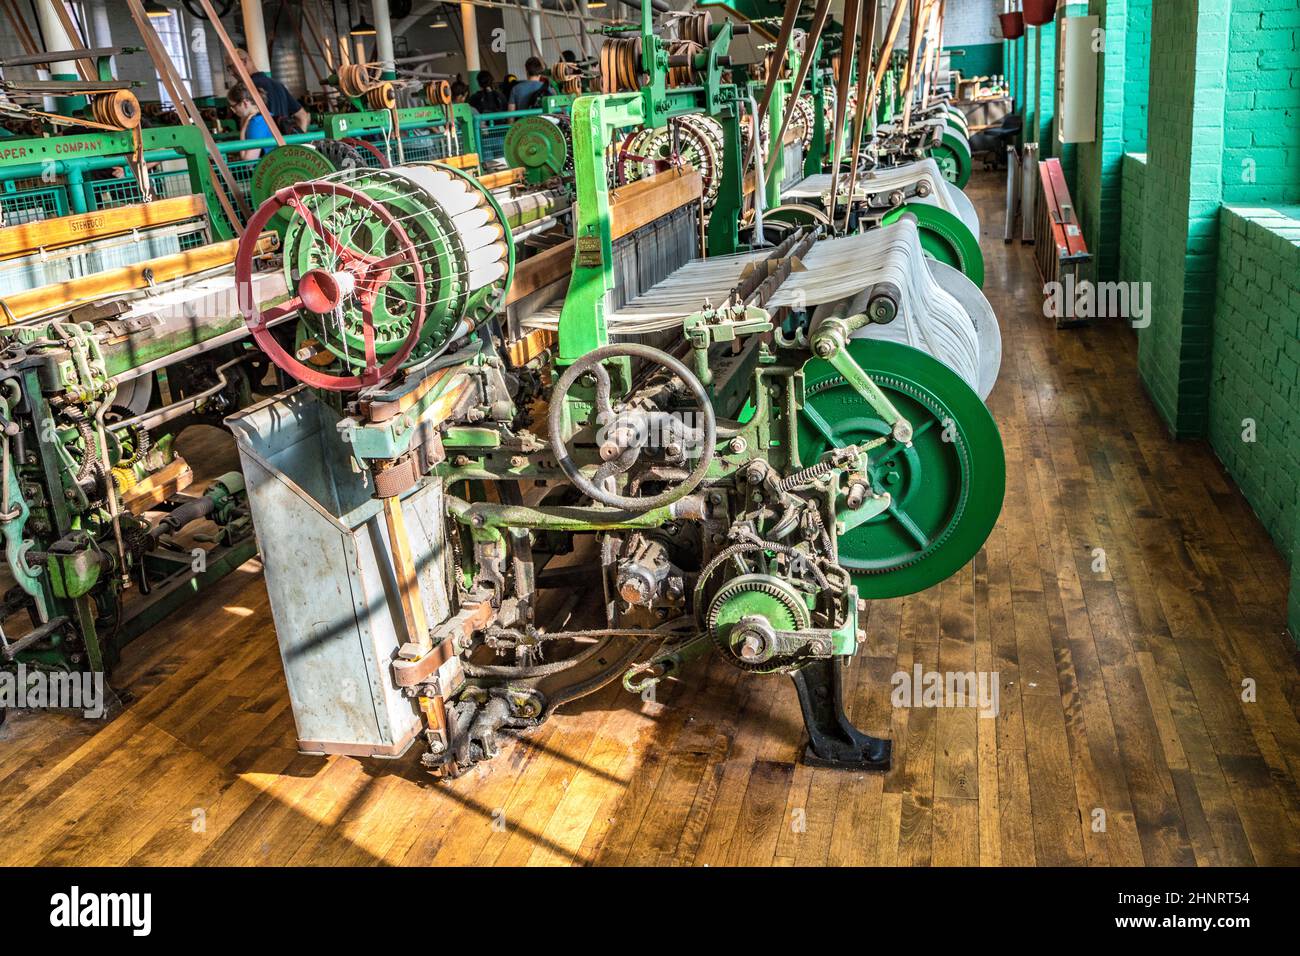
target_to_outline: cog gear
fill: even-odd
[[[746,661],[736,653],[728,640],[732,626],[745,616],[762,616],[778,631],[796,631],[808,628],[811,623],[810,613],[800,594],[785,580],[766,574],[745,574],[725,582],[712,599],[706,619],[707,629],[712,640],[727,661],[742,670],[753,673],[774,673],[790,667],[802,659],[798,654],[779,655],[760,661]]]

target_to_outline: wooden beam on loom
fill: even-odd
[[[295,32],[304,61],[310,68],[318,85],[324,86],[324,79],[315,63],[316,53],[309,52],[302,27],[302,10],[293,20]]]
[[[830,0],[818,0],[811,25],[805,41],[805,54],[800,60],[799,70],[792,88],[791,97],[797,97],[813,65],[814,53],[829,16]],[[768,156],[763,178],[764,182],[771,176],[775,167],[778,152],[782,147],[785,134],[793,115],[793,110],[788,108],[783,111],[782,123],[778,135],[770,142],[772,156]],[[760,135],[758,127],[754,132],[755,140]]]
[[[937,11],[937,23],[935,47],[935,54],[932,74],[927,77],[927,83],[924,96],[923,105],[928,107],[930,96],[938,82],[941,68],[947,0],[939,0]]]
[[[920,73],[921,104],[922,112],[928,105],[930,91],[932,66],[935,60],[935,46],[934,41],[937,36],[937,17],[940,3],[936,0],[929,7],[922,39],[925,44],[925,51],[922,69]]]
[[[834,138],[832,148],[830,216],[833,224],[839,191],[840,173],[844,125],[847,105],[848,88],[852,81],[854,56],[861,16],[860,12],[861,0],[845,0],[844,9],[843,39],[839,61],[839,68],[836,80],[836,108],[832,134]],[[851,192],[847,201],[852,202]],[[860,66],[860,71],[866,67]]]
[[[326,41],[323,32],[316,22],[310,0],[305,0],[301,8],[303,19],[314,38],[330,72],[335,72],[332,45]]]
[[[0,227],[0,261],[31,254],[41,250],[52,250],[133,232],[140,229],[169,225],[206,216],[206,203],[201,194],[160,199],[153,202],[118,206],[87,212]]]
[[[901,28],[902,18],[909,0],[895,0],[879,55],[879,59],[876,70],[873,76],[870,97],[873,102],[877,100],[884,76],[888,69],[889,62]]]
[[[24,20],[19,16],[13,4],[13,0],[0,0],[0,6],[24,49],[28,55],[36,55],[41,52]]]
[[[909,53],[903,88],[903,99],[904,109],[902,129],[905,134],[910,130],[912,111],[912,93],[915,88],[916,76],[918,71],[923,29],[922,27],[928,8],[927,0],[912,0],[912,12],[909,28]]]
[[[34,316],[53,312],[77,304],[142,289],[232,264],[238,251],[239,240],[228,240],[118,268],[11,294],[0,299],[0,325],[12,324]],[[259,239],[258,252],[269,252],[276,248],[276,236],[265,232]]]
[[[853,194],[855,188],[864,127],[867,118],[875,116],[875,89],[868,94],[869,77],[872,73],[872,60],[878,16],[878,6],[875,0],[867,0],[862,9],[864,20],[859,41],[859,71],[857,89],[857,107],[854,118],[852,138],[853,145],[846,206],[843,229],[847,230]]]
[[[198,0],[225,50],[231,65],[262,116],[278,146],[285,146],[285,140],[274,118],[270,113],[250,74],[237,54],[235,47],[209,0]]]
[[[128,8],[158,73],[177,108],[183,110],[190,124],[196,126],[200,131],[210,156],[208,171],[216,195],[236,234],[242,236],[244,218],[251,218],[251,211],[190,94],[176,72],[175,67],[155,31],[143,7],[141,0],[127,0]],[[231,195],[240,209],[238,213],[231,203]],[[222,180],[229,185],[230,197],[223,186]]]

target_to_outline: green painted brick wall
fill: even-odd
[[[1053,140],[1053,154],[1060,158],[1063,172],[1073,200],[1078,207],[1078,144],[1061,144],[1056,141],[1057,132],[1053,123],[1046,134]],[[1088,13],[1088,3],[1083,0],[1060,4],[1058,8],[1057,21],[1064,17],[1074,17],[1083,16]],[[1054,51],[1052,63],[1051,88],[1054,112],[1057,93],[1055,65],[1056,60]],[[1058,23],[1053,22],[1053,46],[1055,47],[1058,37],[1056,31]]]
[[[1212,368],[1215,387],[1211,390],[1209,437],[1214,449],[1284,553],[1290,553],[1294,543],[1297,495],[1300,484],[1300,207],[1224,207],[1221,218]],[[1246,419],[1255,422],[1255,442],[1242,440]]]
[[[1099,281],[1112,281],[1119,277],[1120,242],[1124,231],[1122,220],[1122,160],[1125,153],[1146,148],[1149,65],[1147,56],[1150,34],[1151,0],[1089,0],[1088,13],[1096,16],[1106,38],[1098,62],[1097,135],[1093,143],[1079,144],[1076,195],[1085,241],[1093,257],[1090,276]]]
[[[1025,72],[1022,81],[1023,87],[1021,100],[1024,105],[1024,118],[1022,138],[1026,142],[1035,142],[1037,137],[1038,93],[1038,43],[1037,28],[1026,28],[1026,32],[1021,42],[1025,51]]]
[[[1128,282],[1144,281],[1145,265],[1142,258],[1144,229],[1141,215],[1124,215],[1119,222],[1119,249],[1116,278]],[[1122,207],[1127,210],[1135,210],[1139,212],[1143,209],[1143,190],[1147,165],[1146,154],[1130,153],[1122,158]]]
[[[1055,68],[1056,26],[1054,21],[1041,27],[1027,27],[1027,34],[1031,42],[1036,48],[1034,84],[1035,113],[1033,131],[1034,140],[1040,145],[1040,159],[1056,155],[1052,126],[1055,112]]]
[[[1213,334],[1212,383],[1209,405],[1209,437],[1211,444],[1282,553],[1291,559],[1292,579],[1289,621],[1292,636],[1300,639],[1300,397],[1300,207],[1280,205],[1276,207],[1224,207],[1220,215],[1219,261]],[[1246,440],[1248,426],[1253,424],[1253,441]]]
[[[1183,0],[1153,4],[1150,61],[1152,77],[1179,79],[1151,85],[1148,122],[1148,171],[1143,192],[1143,259],[1152,289],[1152,320],[1148,327],[1139,331],[1139,369],[1155,405],[1178,438],[1205,435],[1208,410],[1211,331],[1215,294],[1218,213],[1223,191],[1221,168],[1225,140],[1224,113],[1229,41],[1228,27],[1233,0]]]
[[[1150,84],[1150,58],[1152,11],[1152,0],[1128,0],[1124,28],[1124,54],[1126,63],[1124,71],[1124,117],[1123,130],[1125,149],[1133,151],[1143,151],[1147,148],[1148,104]]]
[[[1228,59],[1223,165],[1224,201],[1228,203],[1300,203],[1300,0],[1233,0],[1230,25],[1231,51]]]

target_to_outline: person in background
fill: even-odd
[[[469,91],[468,85],[458,77],[451,85],[451,94],[453,104],[458,103],[465,103],[467,99]]]
[[[531,108],[534,101],[549,84],[545,74],[545,64],[536,56],[528,58],[525,65],[526,79],[515,83],[510,89],[507,108],[511,111]]]
[[[483,70],[478,73],[477,78],[479,86],[478,91],[469,96],[467,103],[479,113],[496,113],[505,112],[507,108],[506,98],[496,86],[493,75],[489,71]]]
[[[299,132],[306,131],[310,122],[310,114],[284,85],[267,73],[255,70],[252,59],[246,49],[238,48],[236,53],[241,63],[248,72],[272,117],[282,129],[287,126]]]
[[[248,140],[269,139],[273,135],[270,126],[261,114],[246,87],[241,83],[236,83],[227,91],[227,102],[238,122],[240,139]],[[250,148],[237,153],[234,158],[241,160],[252,160],[260,158],[264,151],[260,148]]]

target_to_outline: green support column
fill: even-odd
[[[1054,121],[1047,133],[1053,141],[1053,154],[1060,157],[1065,178],[1073,199],[1078,203],[1078,144],[1060,144],[1057,140],[1057,131]],[[1057,23],[1053,23],[1053,37],[1058,39],[1057,25],[1062,17],[1080,17],[1088,14],[1088,3],[1082,0],[1058,6]],[[1052,65],[1052,93],[1053,114],[1058,93],[1056,86],[1057,72],[1056,57],[1054,53]]]
[[[1198,437],[1206,433],[1211,331],[1215,295],[1218,215],[1223,196],[1222,168],[1224,144],[1225,73],[1228,65],[1230,0],[1189,0],[1181,4],[1154,3],[1151,36],[1151,75],[1161,77],[1180,76],[1182,82],[1153,84],[1151,92],[1147,173],[1143,193],[1145,227],[1142,258],[1152,285],[1151,324],[1139,332],[1139,367],[1144,383],[1163,418],[1177,437]]]
[[[1104,31],[1103,49],[1098,58],[1097,141],[1078,145],[1078,188],[1076,198],[1087,245],[1093,256],[1093,278],[1100,282],[1118,280],[1122,228],[1123,154],[1144,151],[1146,143],[1149,66],[1147,55],[1150,34],[1151,0],[1091,0],[1088,13],[1098,16],[1100,28]]]
[[[1033,34],[1032,42],[1036,44],[1036,67],[1033,75],[1035,110],[1035,124],[1031,129],[1032,141],[1038,142],[1040,147],[1039,158],[1045,158],[1059,154],[1054,141],[1053,124],[1055,108],[1056,56],[1056,23],[1053,21],[1040,27],[1027,27],[1027,35]]]
[[[1037,83],[1038,61],[1038,30],[1034,27],[1028,27],[1021,42],[1025,52],[1025,71],[1022,79],[1021,102],[1023,106],[1023,127],[1022,138],[1025,143],[1032,143],[1037,141],[1038,88]]]

